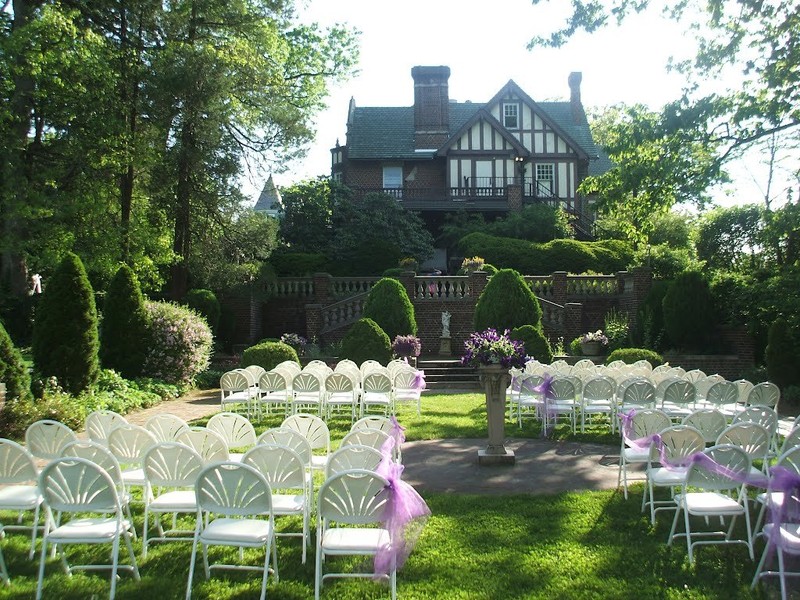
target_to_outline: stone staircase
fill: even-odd
[[[461,366],[459,358],[449,357],[437,357],[418,358],[417,368],[425,372],[426,392],[435,393],[451,391],[462,391],[477,392],[481,390],[478,378],[478,374],[476,368]]]

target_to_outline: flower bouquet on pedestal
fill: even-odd
[[[588,332],[581,336],[581,350],[584,355],[591,356],[596,356],[602,354],[604,349],[608,346],[609,340],[602,330],[598,330],[595,332]]]

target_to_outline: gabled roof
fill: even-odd
[[[430,158],[436,153],[415,151],[414,128],[414,107],[360,107],[354,106],[351,113],[352,121],[349,125],[347,135],[348,159],[399,160]],[[450,140],[472,120],[477,119],[479,112],[488,113],[488,108],[501,97],[513,86],[513,91],[529,102],[545,121],[573,145],[578,153],[592,159],[598,156],[598,150],[593,140],[584,114],[580,124],[574,123],[571,103],[567,101],[555,102],[535,102],[513,82],[509,81],[489,103],[452,102],[448,105],[449,117],[449,127],[448,136]],[[502,126],[494,119],[502,130]]]
[[[452,145],[466,132],[474,125],[481,121],[488,122],[494,130],[498,131],[503,138],[515,149],[518,155],[527,156],[530,152],[495,118],[485,108],[481,108],[456,131],[449,137],[447,141],[439,150],[438,155],[446,155],[448,148]]]

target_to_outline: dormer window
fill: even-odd
[[[519,105],[516,103],[507,103],[503,105],[503,124],[506,129],[519,129]]]

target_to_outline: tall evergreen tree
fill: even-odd
[[[93,291],[80,258],[71,252],[65,256],[45,287],[37,312],[34,327],[32,350],[35,366],[40,374],[47,377],[54,376],[67,391],[76,394],[86,389],[96,381],[99,371],[98,352],[99,348],[98,321]]]
[[[2,323],[0,323],[0,381],[6,384],[6,400],[18,399],[23,400],[30,396],[30,377],[19,350],[14,345]]]
[[[132,269],[126,265],[121,265],[108,288],[104,304],[100,350],[103,367],[116,370],[125,377],[132,378],[140,375],[144,363],[147,331],[147,315],[139,283]]]

